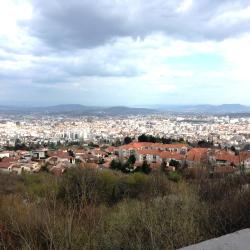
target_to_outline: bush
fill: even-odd
[[[122,249],[175,249],[245,228],[250,227],[250,196],[249,179],[245,177],[228,177],[224,179],[210,179],[204,178],[200,181],[195,180],[187,181],[180,181],[178,172],[173,172],[168,176],[159,172],[154,172],[150,175],[139,173],[128,175],[119,172],[106,170],[100,171],[89,169],[74,168],[69,170],[66,174],[59,178],[45,173],[36,175],[28,174],[22,176],[0,175],[1,190],[0,201],[0,249]],[[9,186],[14,186],[9,193]],[[16,190],[16,184],[20,187]]]
[[[229,177],[222,179],[210,179],[204,180],[199,184],[198,189],[199,196],[202,202],[204,202],[206,205],[208,213],[202,224],[203,224],[206,235],[210,235],[212,237],[216,237],[250,227],[250,191],[248,182],[249,180],[240,176],[236,176],[234,177]]]
[[[54,194],[57,192],[58,186],[58,182],[56,178],[48,173],[44,172],[42,173],[36,174],[24,173],[22,177],[26,192],[26,195],[30,197],[28,198],[33,198],[35,199],[39,197],[40,198],[49,196],[50,194]]]
[[[136,173],[132,175],[125,175],[119,172],[107,171],[100,172],[90,169],[79,169],[72,169],[63,176],[58,193],[58,198],[68,203],[72,203],[80,205],[85,204],[99,204],[103,203],[112,205],[124,199],[144,199],[153,197],[158,194],[160,195],[164,194],[168,191],[167,186],[167,179],[158,177],[156,182],[156,175],[148,176],[141,173]]]
[[[12,194],[16,194],[24,191],[24,184],[22,176],[10,173],[11,174],[5,174],[0,172],[0,196]]]
[[[59,187],[58,198],[63,200],[69,204],[75,204],[77,205],[93,203],[97,202],[99,197],[98,190],[101,186],[100,180],[97,175],[97,171],[90,169],[73,168],[69,169],[63,177]]]
[[[128,201],[119,204],[116,212],[109,215],[107,219],[107,222],[109,230],[105,233],[104,248],[105,249],[175,249],[189,244],[198,242],[202,239],[199,231],[198,208],[195,198],[186,197],[181,195],[179,196],[175,196],[156,198],[148,202]]]
[[[181,179],[181,175],[177,172],[170,172],[168,175],[168,179],[175,182],[179,182]]]

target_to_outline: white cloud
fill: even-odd
[[[183,0],[179,6],[176,11],[179,12],[186,12],[191,8],[193,4],[193,0]]]
[[[28,20],[32,18],[32,7],[28,2],[22,1],[1,0],[0,3],[0,34],[9,38],[14,38],[18,35],[16,34],[22,31],[18,25],[18,21]]]
[[[250,4],[248,7],[241,9],[232,10],[221,13],[221,14],[214,18],[213,22],[218,24],[219,23],[224,23],[229,26],[230,25],[234,24],[240,21],[249,20],[250,18]]]
[[[233,78],[239,85],[243,84],[247,84],[248,86],[248,91],[250,91],[250,76],[249,72],[250,58],[250,46],[249,48],[250,40],[250,35],[245,35],[245,36],[235,39],[230,39],[223,41],[220,45],[218,49],[218,53],[220,53],[225,59],[228,64],[229,69],[230,67],[230,72],[228,72],[231,78]]]

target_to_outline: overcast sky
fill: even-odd
[[[48,105],[74,103],[89,105],[116,105],[139,106],[158,104],[205,104],[239,103],[250,105],[250,0],[90,0],[0,0],[0,104],[15,105]]]

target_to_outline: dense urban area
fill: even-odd
[[[111,117],[93,117],[71,118],[56,116],[58,117],[45,117],[35,118],[30,115],[22,118],[4,119],[0,120],[0,146],[14,146],[16,139],[18,139],[25,143],[30,144],[41,145],[51,143],[62,143],[76,141],[101,143],[104,141],[108,144],[114,143],[118,140],[123,141],[124,137],[129,136],[135,138],[142,134],[149,134],[155,136],[177,139],[181,138],[192,143],[201,140],[213,141],[214,145],[220,145],[223,147],[228,147],[235,146],[241,148],[250,142],[250,118],[231,118],[228,116],[208,116],[202,115],[176,116],[133,116],[117,118]]]
[[[250,117],[242,115],[237,116],[221,115],[167,115],[161,114],[139,115],[103,116],[34,115],[33,114],[1,116],[0,122],[0,248],[7,249],[177,249],[183,247],[250,227]]]
[[[22,170],[31,171],[38,171],[48,161],[49,155],[58,157],[52,169],[60,166],[62,171],[76,160],[86,163],[90,163],[97,168],[109,168],[113,159],[122,161],[131,156],[135,156],[135,166],[146,161],[156,168],[163,162],[167,164],[177,161],[181,167],[191,162],[200,163],[220,163],[221,168],[225,162],[231,168],[225,169],[219,171],[233,171],[237,167],[244,166],[247,170],[249,166],[250,156],[248,149],[250,144],[250,118],[232,118],[228,116],[194,115],[183,116],[173,115],[165,116],[161,115],[110,117],[82,117],[78,118],[63,116],[43,116],[39,119],[31,115],[20,118],[1,118],[0,123],[0,156],[1,160],[0,167],[1,171],[16,171],[20,173]],[[172,151],[171,155],[162,155],[166,151]]]

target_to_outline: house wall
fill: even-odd
[[[0,172],[7,173],[12,172],[8,169],[10,168],[0,168]]]
[[[244,161],[244,164],[245,168],[250,170],[250,159],[248,159]]]
[[[6,153],[2,152],[1,154],[0,152],[0,158],[6,158],[4,157],[9,158],[10,157],[10,153]]]

